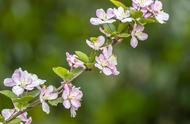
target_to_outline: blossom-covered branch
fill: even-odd
[[[144,32],[145,26],[150,23],[157,23],[163,24],[169,19],[169,15],[165,12],[164,13],[162,2],[158,0],[132,0],[132,5],[128,7],[122,3],[117,0],[110,0],[117,7],[113,8],[108,8],[105,12],[105,10],[101,8],[96,10],[96,17],[92,17],[90,20],[91,24],[99,27],[99,31],[103,34],[97,37],[91,37],[86,40],[87,45],[92,49],[90,53],[87,54],[80,51],[77,51],[73,54],[66,52],[66,60],[70,68],[68,69],[61,67],[56,67],[52,70],[63,80],[58,88],[57,88],[52,85],[48,85],[45,80],[39,79],[37,75],[28,72],[20,68],[15,70],[11,77],[4,80],[4,85],[12,90],[4,90],[0,91],[0,93],[10,98],[12,101],[14,107],[11,109],[3,109],[0,115],[0,124],[16,123],[20,123],[31,124],[32,118],[28,116],[27,111],[32,110],[36,105],[41,105],[44,112],[48,114],[50,113],[50,109],[49,105],[53,106],[57,106],[59,103],[63,104],[65,109],[69,109],[72,117],[76,117],[76,112],[81,106],[81,102],[83,95],[83,93],[79,87],[74,86],[72,82],[85,71],[93,70],[96,68],[102,73],[108,76],[115,76],[120,74],[117,68],[117,57],[114,53],[113,45],[120,43],[127,37],[131,37],[130,44],[135,49],[138,45],[138,40],[143,41],[148,39],[148,34]]]

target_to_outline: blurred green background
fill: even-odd
[[[79,110],[76,118],[71,118],[69,111],[65,109],[60,105],[56,108],[52,106],[50,116],[43,113],[40,106],[30,112],[33,118],[33,124],[126,124],[190,124],[190,5],[190,0],[162,0],[165,9],[170,15],[170,20],[166,25],[154,24],[147,26],[146,31],[149,35],[149,39],[144,42],[140,42],[138,48],[134,49],[129,46],[129,39],[127,39],[121,44],[115,47],[115,52],[118,57],[120,75],[115,77],[107,77],[97,71],[85,73],[73,82],[76,86],[80,86],[84,93],[84,97],[82,102],[82,106]],[[11,76],[14,69],[21,67],[33,73],[38,74],[40,78],[47,80],[49,84],[59,85],[60,80],[52,71],[52,67],[57,66],[63,66],[68,67],[65,60],[65,52],[68,51],[80,50],[86,52],[90,51],[84,40],[91,36],[96,36],[100,34],[97,27],[90,25],[89,21],[90,17],[95,16],[95,9],[102,8],[115,7],[107,0],[0,0],[0,89],[7,89],[3,85],[3,79]],[[9,99],[1,95],[0,98],[0,110],[4,108],[11,108]]]

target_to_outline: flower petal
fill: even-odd
[[[137,36],[138,39],[142,41],[146,40],[147,38],[148,40],[148,34],[141,32],[143,33],[141,33],[138,35]]]
[[[71,103],[74,107],[79,108],[81,105],[79,100],[73,99],[72,98]]]
[[[90,48],[91,47],[93,50],[95,48],[92,42],[88,40],[86,40],[86,42]]]
[[[16,83],[10,78],[6,78],[4,81],[4,85],[8,87],[12,87],[16,85]]]
[[[46,102],[42,102],[42,110],[48,114],[50,113],[50,109],[48,104]]]
[[[63,106],[67,109],[69,109],[71,106],[71,104],[69,100],[64,100],[63,102]]]
[[[102,9],[97,9],[96,12],[96,16],[101,19],[104,19],[106,14],[104,10]]]
[[[105,67],[105,68],[102,69],[103,73],[108,76],[112,74],[112,73],[111,69]]]
[[[130,43],[133,48],[136,48],[138,44],[138,42],[137,38],[133,36],[131,39]]]
[[[13,92],[18,96],[20,96],[24,91],[24,89],[22,87],[18,86],[14,86],[12,89]]]
[[[156,18],[159,23],[164,24],[166,20],[167,22],[169,19],[169,14],[164,12],[159,12],[161,13],[157,14],[155,18]]]
[[[76,117],[76,112],[77,108],[73,107],[71,107],[70,111],[71,113],[71,117]]]
[[[97,18],[91,18],[90,21],[91,24],[94,25],[99,25],[104,23],[101,19]]]
[[[97,40],[97,41],[99,45],[99,47],[103,46],[103,45],[105,42],[105,38],[103,36],[99,36]]]
[[[6,120],[13,115],[13,114],[15,110],[13,109],[3,109],[1,113],[5,120]]]

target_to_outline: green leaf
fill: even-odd
[[[3,116],[0,114],[0,122],[3,122],[4,120]]]
[[[82,70],[82,68],[76,68],[74,69],[70,72],[68,74],[66,78],[66,80],[70,80],[72,78]]]
[[[28,102],[32,100],[32,99],[36,97],[40,94],[39,90],[33,90],[33,91],[25,93],[24,95],[19,98],[14,98],[12,99],[14,103],[15,102],[21,103],[24,102]]]
[[[40,91],[36,89],[36,90],[31,91],[26,93],[25,96],[32,96],[33,98],[37,97],[40,93]]]
[[[106,33],[107,31],[110,35],[111,34],[116,31],[116,29],[114,25],[112,24],[104,24],[103,27]]]
[[[122,3],[117,0],[110,0],[115,6],[120,7],[124,7],[122,8],[127,9],[129,7],[127,7]]]
[[[31,100],[32,100],[33,97],[31,96],[24,96],[20,98],[17,98],[13,99],[13,102],[17,102],[22,103],[23,102],[27,102]]]
[[[66,77],[69,72],[68,70],[62,67],[57,67],[53,68],[53,71],[60,77],[64,80],[66,80]]]
[[[122,34],[118,34],[117,36],[122,38],[126,38],[130,36],[130,34],[126,33],[120,33]]]
[[[89,62],[91,62],[91,63],[95,61],[95,58],[97,53],[93,50],[90,52]]]
[[[27,102],[15,102],[14,104],[16,107],[17,108],[21,111],[22,111],[28,107],[29,107],[29,103]]]
[[[83,68],[77,68],[73,69],[70,73],[70,74],[75,75],[79,73],[82,69]]]
[[[75,53],[78,57],[78,59],[86,63],[89,62],[89,57],[84,53],[80,51],[75,51]]]
[[[7,123],[8,124],[20,124],[21,122],[21,120],[17,118]]]
[[[12,91],[8,90],[2,90],[4,91],[0,91],[0,93],[6,96],[11,99],[17,98],[17,97]]]
[[[130,13],[133,18],[138,18],[142,17],[143,13],[141,11],[131,10],[130,9]]]
[[[96,42],[97,41],[97,37],[90,37],[90,41],[92,42]]]
[[[57,106],[59,103],[63,103],[63,99],[64,98],[61,97],[57,98],[58,99],[48,101],[49,104],[53,106]]]
[[[138,22],[142,25],[146,25],[147,24],[156,22],[155,18],[145,18],[147,19],[144,18],[142,19]]]
[[[120,33],[124,31],[128,25],[127,23],[120,23],[118,27],[117,31]]]

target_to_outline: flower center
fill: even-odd
[[[25,80],[21,80],[20,82],[20,86],[24,87],[29,83]]]
[[[68,96],[68,99],[74,99],[75,97],[75,95],[71,94]]]

